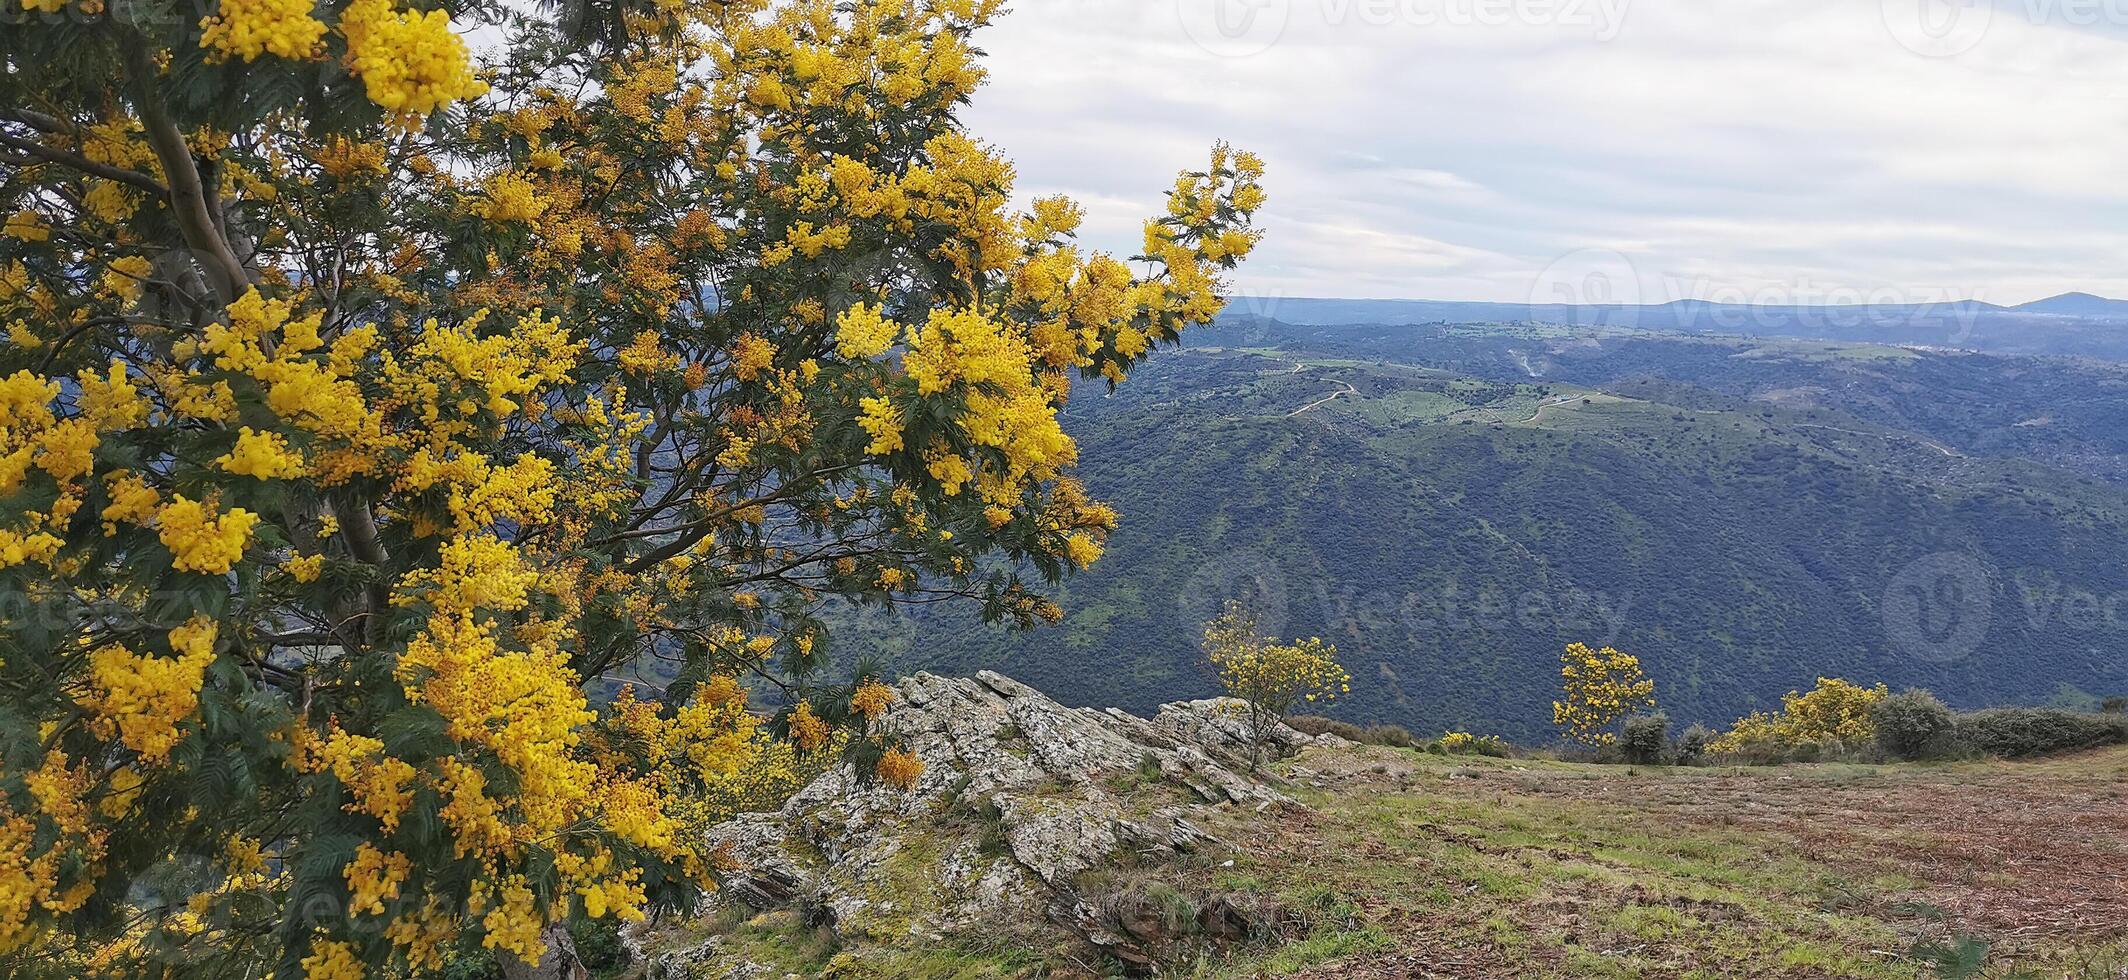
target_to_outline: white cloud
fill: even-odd
[[[1958,0],[1044,0],[1022,0],[977,42],[990,52],[991,81],[968,113],[971,126],[1018,162],[1023,195],[1069,192],[1089,207],[1088,238],[1111,251],[1128,252],[1174,171],[1197,163],[1215,138],[1260,151],[1271,165],[1266,244],[1241,273],[1239,287],[1264,293],[1524,301],[1556,258],[1596,247],[1621,252],[1651,281],[1682,280],[1740,289],[1804,282],[1851,289],[1948,288],[2006,303],[2077,288],[2128,296],[2128,182],[2118,177],[2128,141],[2128,0],[2003,0],[1941,36],[1954,56],[1917,55],[1890,26],[1926,2],[1975,15]],[[1247,31],[1209,19],[1219,8],[1258,15]]]

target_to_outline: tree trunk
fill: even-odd
[[[497,959],[506,980],[588,980],[589,973],[582,963],[566,924],[555,924],[547,927],[541,936],[547,947],[546,953],[537,964],[527,963],[507,953],[499,953]]]

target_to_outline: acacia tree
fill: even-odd
[[[1302,704],[1331,700],[1350,691],[1350,676],[1336,661],[1336,647],[1313,637],[1282,644],[1261,634],[1254,613],[1240,600],[1227,600],[1221,614],[1203,625],[1203,649],[1228,695],[1241,701],[1250,742],[1250,765],[1259,764],[1261,749],[1274,729]]]
[[[1568,645],[1560,655],[1562,699],[1554,702],[1554,721],[1568,740],[1592,748],[1612,745],[1616,740],[1618,722],[1638,712],[1653,712],[1657,707],[1654,682],[1645,676],[1637,657],[1606,646],[1598,650],[1578,642]]]
[[[1116,515],[1070,477],[1077,452],[1055,420],[1077,377],[1115,384],[1154,347],[1218,313],[1221,276],[1254,245],[1261,164],[1223,146],[1177,181],[1128,262],[1078,247],[1079,207],[1056,197],[1011,209],[1012,167],[962,128],[955,113],[983,77],[970,38],[999,0],[670,0],[606,4],[547,23],[454,0],[222,0],[201,13],[173,0],[23,0],[0,28],[0,326],[0,588],[18,600],[0,616],[0,946],[11,970],[349,977],[436,965],[451,949],[486,946],[508,962],[540,960],[564,921],[683,905],[710,880],[710,862],[686,834],[691,790],[740,795],[877,714],[822,693],[822,603],[967,600],[1022,626],[1059,616],[1041,587],[1096,559]],[[594,711],[583,685],[650,658],[663,660],[664,699]],[[772,725],[743,710],[746,687],[787,692]],[[479,56],[463,37],[485,22]]]

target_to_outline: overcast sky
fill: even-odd
[[[1175,170],[1199,162],[1215,138],[1260,152],[1269,164],[1266,243],[1235,281],[1240,294],[1509,301],[1714,299],[1801,302],[1975,298],[2009,305],[2069,290],[2128,295],[2128,0],[1825,0],[1012,0],[1010,12],[977,40],[990,54],[991,80],[967,115],[971,128],[1017,161],[1022,196],[1067,192],[1087,206],[1093,244],[1127,254]],[[1579,296],[1593,268],[1612,295]]]

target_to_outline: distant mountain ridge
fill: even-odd
[[[2128,319],[2128,301],[2108,298],[2084,292],[2070,292],[2009,308],[2012,311],[2022,313],[2113,319]]]
[[[2128,301],[2073,292],[2010,307],[1973,299],[1891,304],[1747,305],[1688,299],[1656,304],[1566,304],[1274,297],[1243,298],[1230,305],[1228,319],[1271,319],[1304,326],[1374,324],[1390,326],[1441,323],[1533,323],[1648,331],[1857,341],[2002,353],[2072,355],[2128,361]]]

